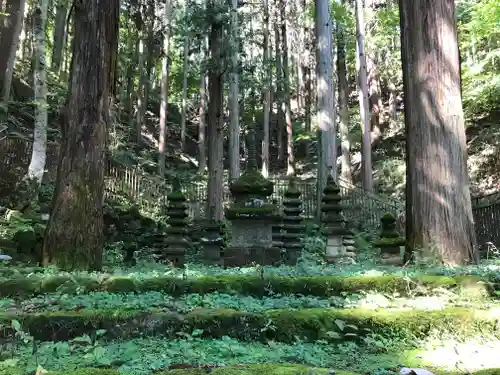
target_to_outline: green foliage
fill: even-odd
[[[460,44],[462,56],[464,61],[462,65],[464,104],[467,116],[472,119],[478,116],[484,116],[491,112],[497,111],[500,107],[498,100],[500,93],[500,70],[498,62],[500,58],[500,49],[497,44],[500,39],[499,27],[500,21],[500,3],[495,0],[480,0],[473,2],[461,2],[458,7],[458,24],[461,37]]]

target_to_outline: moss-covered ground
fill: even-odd
[[[368,268],[347,266],[222,269],[211,267],[190,266],[182,272],[158,266],[146,269],[112,270],[101,273],[64,273],[49,269],[0,267],[0,375],[20,375],[44,368],[49,374],[68,375],[99,375],[202,374],[208,372],[202,366],[212,365],[225,366],[211,368],[211,373],[223,375],[278,374],[328,374],[332,369],[338,374],[350,373],[391,374],[389,369],[404,365],[432,369],[438,374],[460,374],[466,371],[500,368],[500,360],[496,354],[500,349],[500,303],[498,299],[498,269],[492,265],[451,270],[435,269]]]

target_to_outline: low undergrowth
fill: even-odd
[[[10,298],[0,299],[0,310],[13,313],[34,313],[60,311],[78,311],[92,309],[125,309],[145,311],[151,310],[170,311],[185,313],[201,308],[207,308],[214,309],[218,308],[233,309],[251,312],[260,312],[273,309],[336,308],[364,308],[368,309],[391,308],[410,308],[436,310],[448,307],[472,307],[477,310],[484,309],[490,309],[496,306],[500,306],[495,300],[480,298],[444,289],[439,289],[428,295],[401,296],[399,292],[391,293],[386,293],[363,291],[356,293],[341,292],[339,296],[322,297],[298,294],[283,294],[277,293],[271,296],[255,297],[251,296],[216,292],[203,294],[194,293],[176,297],[160,292],[127,293],[91,292],[87,294],[72,295],[63,293],[53,293],[21,300]]]
[[[50,371],[70,371],[87,367],[99,368],[101,372],[82,372],[82,375],[117,375],[117,373],[104,371],[116,370],[125,375],[149,375],[158,373],[180,365],[198,367],[208,365],[245,367],[249,364],[282,363],[324,368],[319,374],[331,373],[327,369],[343,370],[356,373],[391,374],[386,369],[403,366],[416,367],[423,367],[433,370],[438,374],[457,373],[467,370],[471,371],[499,366],[494,359],[494,353],[500,349],[500,341],[485,341],[481,339],[465,342],[459,342],[455,340],[420,339],[416,338],[412,343],[413,348],[405,347],[397,340],[375,338],[362,344],[351,342],[334,345],[323,342],[307,343],[298,340],[290,344],[286,344],[272,341],[265,343],[245,343],[226,336],[217,340],[201,339],[197,330],[189,334],[179,332],[179,338],[172,340],[166,340],[158,338],[147,338],[122,341],[105,342],[96,337],[83,336],[67,342],[59,342],[33,343],[30,337],[24,337],[25,342],[17,346],[15,356],[10,356],[8,350],[4,350],[0,359],[0,375],[15,375],[15,371],[31,372],[40,366]],[[280,372],[276,371],[265,374],[284,374],[297,375],[303,372]],[[234,374],[255,374],[248,369],[246,373],[241,369],[235,369]],[[185,370],[179,370],[179,374],[193,374]],[[437,349],[440,358],[432,355]],[[295,367],[294,370],[304,370],[307,368]],[[304,374],[311,374],[308,369]],[[228,375],[234,372],[223,372]]]

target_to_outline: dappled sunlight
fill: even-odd
[[[466,371],[474,371],[491,368],[491,369],[500,367],[500,341],[486,341],[479,339],[470,339],[465,342],[461,342],[454,340],[448,340],[437,343],[428,343],[424,349],[419,350],[416,356],[425,364],[444,370],[451,371],[458,370],[463,373]]]

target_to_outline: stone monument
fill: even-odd
[[[283,236],[284,256],[285,263],[289,265],[295,265],[300,257],[303,246],[302,243],[302,238],[304,229],[302,213],[302,206],[301,193],[297,186],[295,179],[291,179],[287,190],[285,191],[283,204],[284,206],[282,219],[284,232]]]
[[[342,205],[342,198],[340,194],[340,189],[329,173],[326,185],[323,191],[322,206],[322,221],[325,227],[327,241],[325,257],[328,262],[341,262],[348,258],[352,258],[355,254],[351,252],[347,252],[345,240],[349,241],[350,246],[352,246],[349,240],[352,238],[351,233],[346,227],[345,221],[342,215],[343,206]]]
[[[380,238],[374,242],[374,245],[380,249],[381,261],[382,264],[398,265],[402,263],[402,248],[406,242],[405,238],[401,237],[396,228],[396,217],[391,213],[385,213],[381,219],[381,229]]]
[[[165,248],[159,257],[164,261],[169,261],[176,267],[183,267],[184,265],[186,251],[191,245],[189,233],[189,228],[186,198],[181,190],[180,183],[175,179],[173,187],[172,193],[167,196],[168,203],[167,208],[167,222],[168,226],[165,231],[167,233],[167,237],[165,241]]]
[[[230,245],[224,250],[224,266],[243,266],[252,264],[271,265],[281,263],[281,249],[273,246],[273,237],[272,228],[278,219],[277,205],[268,203],[269,198],[273,193],[273,183],[264,177],[257,169],[254,131],[251,129],[248,150],[248,163],[246,171],[229,186],[234,202],[226,211],[226,218],[231,222],[232,232]]]

